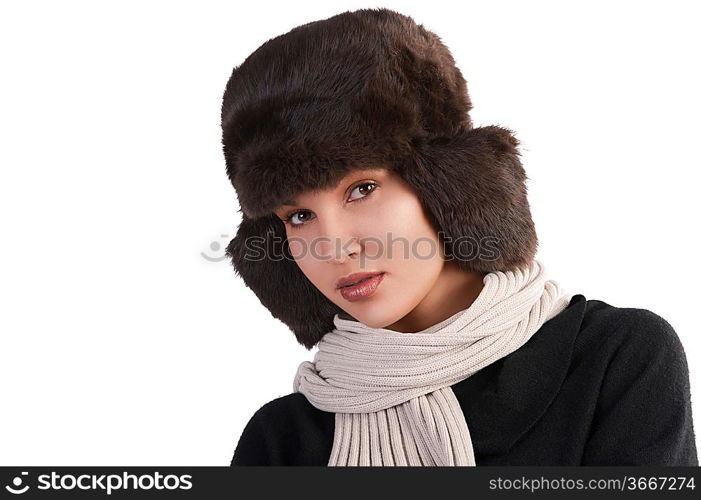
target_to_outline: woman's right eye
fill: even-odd
[[[292,213],[285,218],[285,222],[289,222],[292,227],[295,227],[300,226],[304,224],[304,220],[300,222],[299,222],[299,218],[297,222],[294,221],[295,217],[297,217],[301,214],[310,213],[312,212],[305,210],[299,210],[301,211],[296,211]],[[309,218],[305,219],[309,221]]]

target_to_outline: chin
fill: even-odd
[[[386,302],[378,301],[373,304],[368,303],[355,307],[353,311],[349,311],[348,313],[362,323],[372,328],[384,328],[394,323],[406,315],[409,311],[404,312],[398,309],[396,304],[389,304]]]
[[[381,319],[371,318],[367,318],[361,315],[355,315],[354,317],[360,322],[367,326],[371,328],[383,328],[391,323]]]

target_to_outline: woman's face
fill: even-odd
[[[352,171],[334,188],[315,192],[309,191],[279,207],[274,213],[284,221],[290,250],[302,272],[326,297],[355,319],[371,327],[385,327],[394,323],[408,314],[425,298],[438,279],[445,262],[437,231],[429,221],[419,199],[401,177],[385,169],[370,169]],[[354,273],[382,273],[381,279],[374,279],[354,287],[338,288],[337,281]]]

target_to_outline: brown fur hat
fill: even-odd
[[[284,223],[272,212],[286,200],[307,190],[332,188],[351,170],[384,166],[399,174],[417,194],[443,241],[446,258],[455,259],[463,269],[479,272],[505,271],[530,264],[536,252],[538,242],[527,198],[526,175],[519,158],[518,141],[510,130],[497,126],[473,127],[469,114],[472,107],[465,81],[452,56],[439,37],[409,17],[385,8],[347,11],[324,20],[307,23],[264,43],[233,70],[224,94],[222,108],[223,148],[228,176],[237,192],[242,220],[226,252],[238,274],[276,318],[285,323],[308,350],[333,328],[333,316],[343,310],[328,299],[305,277],[288,251]],[[475,244],[481,253],[472,256]]]

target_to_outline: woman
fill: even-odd
[[[465,82],[450,53],[437,36],[404,15],[382,8],[357,10],[300,26],[265,43],[234,69],[226,89],[222,109],[223,143],[228,175],[239,197],[243,221],[226,251],[238,273],[275,317],[286,323],[305,348],[319,347],[313,362],[302,362],[294,378],[293,393],[261,406],[243,430],[231,465],[697,465],[686,357],[675,331],[662,317],[643,309],[618,307],[566,293],[535,258],[538,242],[527,199],[526,175],[519,159],[518,142],[510,130],[498,126],[474,127],[468,112],[472,109]]]

